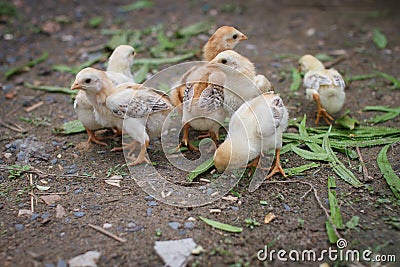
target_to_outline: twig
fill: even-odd
[[[325,66],[325,68],[331,68],[336,65],[345,60],[353,56],[356,53],[353,51],[351,52],[350,53],[346,55],[346,54],[339,57],[334,60],[331,61],[324,64]]]
[[[360,163],[361,163],[362,168],[363,172],[364,181],[369,181],[373,179],[371,178],[373,177],[369,176],[368,170],[363,160],[363,158],[360,150],[358,146],[356,146],[356,150],[358,154]]]
[[[13,122],[11,126],[11,123],[9,124],[6,123],[1,120],[0,119],[0,124],[4,126],[5,127],[20,133],[25,132],[26,132],[26,130],[20,126],[14,123]]]
[[[29,175],[29,180],[31,188],[31,212],[34,213],[34,199],[33,184],[33,176],[31,172]],[[28,173],[27,176],[28,178]]]
[[[324,212],[328,220],[332,226],[333,230],[338,238],[342,238],[337,229],[331,218],[329,213],[327,209],[325,208],[320,200],[316,189],[311,183],[302,181],[292,181],[289,180],[285,181],[266,181],[266,183],[272,183],[270,184],[277,183],[298,183],[305,184],[309,186],[310,186],[310,190],[303,195],[303,197],[307,195],[310,191],[311,189],[314,193],[315,198],[317,201],[320,207]]]
[[[30,112],[36,109],[44,104],[44,101],[40,101],[34,104],[29,107],[25,108],[26,113],[27,112]]]
[[[90,224],[88,224],[88,226],[108,236],[120,242],[122,242],[122,243],[127,241],[126,239],[122,238],[119,237],[104,229],[98,226]]]

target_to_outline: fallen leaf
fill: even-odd
[[[166,241],[156,241],[154,248],[157,254],[164,260],[165,266],[174,267],[182,267],[186,265],[193,250],[196,248],[196,244],[192,238],[186,238],[186,239]]]
[[[59,23],[51,21],[47,21],[42,25],[41,30],[45,33],[52,34],[56,33],[61,30],[61,27]]]
[[[111,177],[109,177],[111,178],[103,181],[108,184],[113,186],[120,187],[120,183],[123,178],[121,175],[115,175]]]
[[[39,197],[48,205],[50,205],[56,202],[57,201],[61,200],[61,197],[58,195],[46,195]]]
[[[26,215],[30,216],[32,215],[32,211],[27,209],[21,209],[20,211],[19,209],[18,216],[18,217]]]
[[[50,186],[46,186],[36,185],[36,188],[41,191],[46,191],[50,189]]]
[[[56,210],[56,218],[60,218],[64,217],[66,213],[65,214],[65,210],[62,205],[58,204],[57,203]]]
[[[276,218],[275,214],[271,212],[270,212],[265,216],[264,221],[265,222],[263,223],[268,224]]]
[[[99,260],[101,253],[97,251],[89,251],[84,254],[82,254],[71,259],[68,262],[69,267],[83,267],[81,266],[90,267],[97,267],[97,266],[96,262]]]

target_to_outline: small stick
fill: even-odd
[[[372,179],[369,175],[367,167],[366,167],[362,157],[361,152],[358,146],[356,146],[356,150],[358,154],[360,162],[362,167],[364,179],[364,181],[370,181]]]
[[[88,226],[108,236],[120,242],[122,242],[122,243],[127,241],[126,239],[122,238],[119,237],[104,229],[98,226],[90,224],[88,224]]]
[[[339,57],[334,60],[331,61],[324,64],[326,69],[331,68],[341,62],[353,56],[356,53],[353,51],[346,55],[343,55]]]
[[[34,199],[33,184],[33,176],[31,172],[29,175],[29,180],[31,188],[31,212],[34,213]],[[26,174],[27,176],[28,178],[28,174]]]
[[[30,112],[38,108],[44,104],[44,101],[40,101],[36,103],[29,107],[25,108],[26,113],[27,112]]]
[[[320,200],[316,189],[311,183],[302,181],[266,181],[266,183],[272,183],[270,184],[277,183],[299,183],[308,185],[314,192],[315,199],[316,199],[320,207],[324,212],[328,220],[332,226],[333,230],[338,238],[342,238],[337,229],[335,225],[332,220],[328,211],[323,205]],[[310,190],[304,195],[302,196],[304,196],[310,192]]]
[[[20,126],[16,124],[11,125],[6,123],[1,120],[0,119],[0,124],[3,125],[3,126],[15,131],[21,133],[27,131],[24,129]]]

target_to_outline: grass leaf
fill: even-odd
[[[359,222],[359,218],[360,220],[359,216],[354,216],[346,223],[346,227],[350,229],[354,229],[358,226]]]
[[[135,59],[134,64],[135,65],[149,64],[152,65],[171,64],[175,63],[194,57],[196,53],[194,52],[188,52],[188,53],[180,55],[174,56],[176,57],[164,58],[145,58]]]
[[[127,12],[135,10],[145,9],[146,8],[150,8],[154,6],[154,4],[152,1],[144,0],[139,0],[141,1],[137,1],[131,4],[125,5],[120,7],[119,10],[123,12]]]
[[[386,47],[387,43],[387,39],[385,35],[379,30],[381,29],[375,28],[373,31],[373,41],[378,48],[383,49]]]
[[[239,227],[237,227],[227,224],[216,221],[202,217],[200,216],[199,218],[207,224],[217,229],[229,232],[238,233],[242,232],[243,230],[243,228]]]
[[[373,117],[370,121],[371,122],[374,124],[376,124],[384,122],[392,119],[400,115],[400,107],[396,108],[392,108],[385,106],[368,106],[363,109],[366,111],[375,111],[386,112],[386,114],[382,115],[377,115]]]
[[[23,85],[31,89],[35,90],[39,90],[46,91],[54,93],[61,93],[73,95],[77,94],[77,91],[73,90],[70,89],[66,87],[50,86],[43,85],[41,86],[36,86],[27,82]]]
[[[329,156],[330,161],[330,165],[331,167],[337,175],[345,181],[352,185],[356,187],[360,187],[362,184],[349,169],[347,169],[344,165],[337,157],[333,151],[330,144],[329,137],[330,129],[326,134],[323,139],[323,144],[322,146],[326,151]]]
[[[298,155],[303,158],[308,160],[325,161],[326,161],[329,155],[325,152],[326,153],[319,153],[313,152],[296,147],[292,145],[291,150]]]
[[[181,38],[184,37],[189,37],[197,35],[201,33],[206,32],[211,28],[211,24],[210,21],[201,21],[187,26],[181,29],[176,33],[177,37]]]
[[[348,83],[349,83],[353,81],[367,80],[368,79],[376,78],[377,75],[375,74],[365,74],[363,75],[358,75],[350,76],[345,78],[347,84]]]
[[[375,73],[383,78],[388,80],[389,81],[394,85],[395,89],[400,89],[400,81],[393,76],[386,73],[381,72],[377,71]]]
[[[61,128],[55,128],[54,131],[55,133],[59,133],[67,135],[72,134],[78,133],[85,132],[85,129],[81,122],[78,120],[72,120],[74,121],[70,121],[63,124]]]
[[[49,55],[48,52],[44,52],[41,56],[23,65],[15,67],[10,69],[5,72],[4,77],[6,80],[12,76],[19,73],[26,71],[27,71],[32,67],[44,61],[48,58]]]
[[[385,179],[391,190],[397,199],[400,199],[400,179],[396,174],[392,168],[389,161],[387,156],[387,152],[389,148],[391,145],[389,144],[385,146],[384,146],[378,155],[377,160],[378,165]]]
[[[335,120],[335,124],[341,125],[343,127],[347,129],[353,130],[355,128],[356,124],[359,124],[359,121],[351,117],[347,114],[346,114]]]
[[[189,173],[187,179],[190,183],[191,182],[199,175],[205,172],[209,169],[214,166],[214,164],[213,157],[210,157],[210,158],[202,163],[194,170]]]
[[[96,28],[97,27],[102,23],[103,19],[101,16],[97,16],[92,18],[91,18],[88,23],[89,23],[89,26],[93,28]]]
[[[292,77],[292,82],[290,86],[290,91],[298,91],[299,87],[300,88],[302,80],[301,77],[300,73],[298,72],[296,68],[292,67],[291,69]]]
[[[302,165],[297,167],[285,169],[285,173],[290,177],[290,176],[294,176],[303,174],[304,172],[313,168],[316,168],[320,166],[320,164],[313,162],[311,163]]]

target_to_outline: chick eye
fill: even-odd
[[[225,59],[221,60],[222,65],[223,64],[226,64],[228,62],[226,61],[228,60]]]
[[[233,39],[237,39],[238,35],[236,33],[234,36],[233,34]]]
[[[136,54],[134,50],[132,53],[132,56],[136,56],[134,55]]]
[[[88,77],[85,81],[85,83],[90,83],[91,81],[90,77],[89,79]]]

